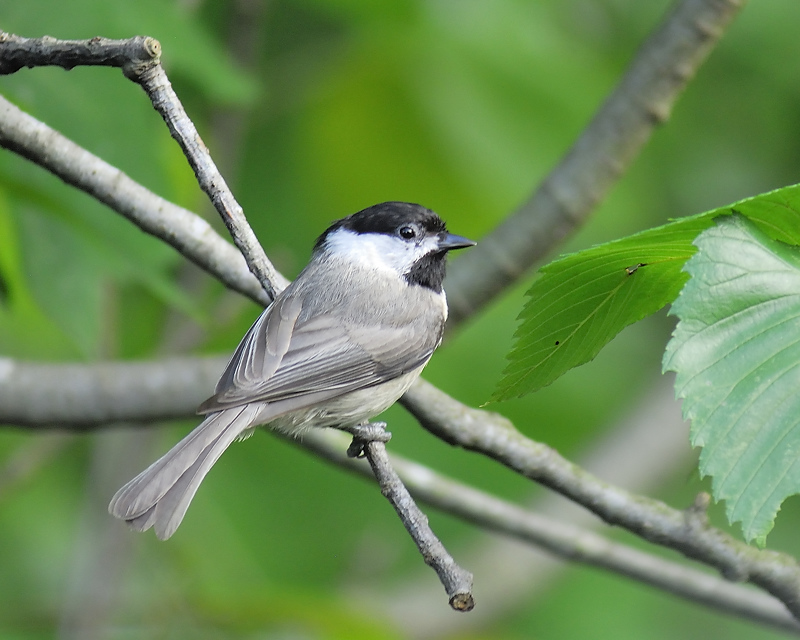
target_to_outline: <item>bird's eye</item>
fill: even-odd
[[[417,230],[413,226],[407,225],[399,228],[399,234],[403,239],[408,240],[415,238],[417,234]]]

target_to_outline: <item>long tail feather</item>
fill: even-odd
[[[259,411],[258,406],[246,405],[212,414],[161,458],[121,488],[112,499],[109,505],[109,512],[114,516],[127,522],[131,528],[141,531],[154,527],[158,538],[165,540],[173,534],[182,520],[203,478],[231,443],[252,425]]]

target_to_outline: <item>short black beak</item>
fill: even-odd
[[[476,245],[477,243],[464,237],[453,234],[444,231],[439,238],[439,251],[447,251],[457,249],[465,248]]]

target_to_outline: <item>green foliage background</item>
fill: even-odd
[[[626,0],[447,0],[372,2],[353,0],[275,0],[250,18],[231,23],[233,1],[30,0],[0,4],[0,28],[23,35],[75,38],[151,35],[162,41],[166,68],[269,254],[289,277],[302,268],[315,236],[333,219],[384,199],[416,200],[438,211],[456,232],[478,239],[524,199],[584,126],[669,3]],[[57,440],[43,466],[8,483],[16,462],[41,449],[42,437],[10,428],[0,429],[0,637],[47,638],[71,626],[78,610],[112,637],[235,637],[404,638],[403,628],[363,612],[355,592],[388,597],[395,586],[435,581],[376,489],[264,434],[229,450],[209,477],[176,536],[166,543],[124,532],[103,512],[114,489],[162,452],[193,424],[188,422],[147,432],[124,429]],[[199,352],[229,351],[259,311],[185,265],[181,258],[87,197],[5,151],[0,154],[0,355],[48,360],[152,357],[191,345]],[[679,102],[671,122],[657,135],[588,225],[562,251],[582,248],[797,181],[800,156],[799,5],[791,0],[775,0],[747,7]],[[2,94],[158,193],[213,219],[183,159],[144,95],[116,70],[28,69],[0,81]],[[473,637],[764,638],[775,635],[719,616],[615,577],[573,567],[549,589],[470,629]],[[495,406],[529,434],[572,456],[604,435],[657,376],[673,321],[661,315],[630,327],[593,361],[532,396]],[[527,281],[454,336],[426,370],[429,379],[469,405],[487,401],[505,363]],[[392,448],[470,482],[518,500],[532,492],[527,483],[470,454],[452,450],[423,432],[398,409],[391,409]],[[433,526],[456,555],[484,544],[489,536],[434,512]],[[798,555],[796,502],[789,500],[769,542]],[[702,487],[688,466],[658,495],[681,507]],[[93,592],[87,573],[112,579],[113,588]]]

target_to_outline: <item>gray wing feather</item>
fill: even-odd
[[[290,345],[295,325],[302,309],[302,303],[297,297],[287,296],[279,298],[259,316],[240,343],[216,386],[216,394],[224,393],[227,389],[238,388],[246,389],[261,380],[271,378],[279,366]]]
[[[280,299],[252,327],[233,356],[217,388],[217,394],[201,405],[200,412],[209,412],[253,402],[276,403],[292,398],[325,391],[327,398],[386,382],[416,368],[428,361],[439,342],[442,322],[432,330],[423,317],[400,325],[366,326],[328,314],[316,316],[305,321],[299,319],[303,307],[295,300]]]

